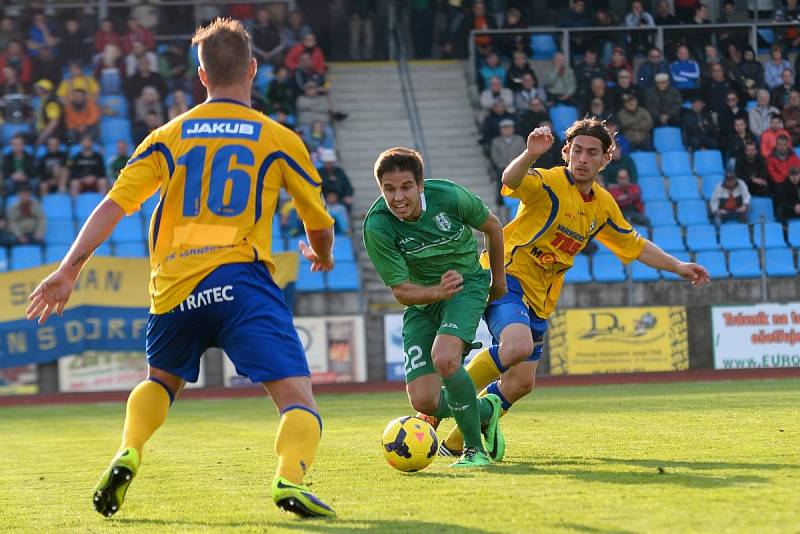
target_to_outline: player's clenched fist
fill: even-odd
[[[448,299],[463,289],[463,276],[454,270],[447,270],[441,277],[440,286],[441,296],[441,300]]]
[[[527,152],[532,156],[536,156],[537,158],[549,150],[554,141],[554,137],[549,127],[547,126],[542,126],[534,129],[529,135],[527,139]]]

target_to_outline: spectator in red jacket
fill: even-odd
[[[128,31],[123,38],[123,50],[125,54],[129,54],[132,50],[134,42],[142,42],[147,50],[155,50],[155,41],[153,33],[144,27],[140,25],[138,21],[134,18],[129,18],[127,25]]]
[[[295,45],[288,51],[284,60],[287,67],[292,71],[296,69],[298,65],[300,56],[304,53],[308,53],[311,59],[311,67],[317,74],[324,75],[327,69],[323,52],[321,48],[317,45],[316,37],[312,34],[307,34],[304,38],[302,42]]]
[[[31,84],[32,66],[32,62],[25,52],[21,41],[17,40],[11,40],[3,54],[0,54],[0,84],[5,82],[2,72],[2,67],[9,66],[14,68],[18,75],[19,81],[26,84]]]
[[[105,50],[107,45],[111,44],[117,47],[121,50],[123,47],[122,38],[114,29],[111,19],[107,18],[101,21],[99,29],[95,32],[93,40],[96,54],[102,54]]]
[[[762,133],[760,143],[760,150],[762,155],[767,159],[776,147],[777,143],[777,138],[782,135],[786,136],[788,141],[790,138],[790,134],[783,126],[783,122],[781,117],[778,113],[771,115],[770,122],[770,128]],[[789,147],[791,148],[791,143],[789,140]]]
[[[784,182],[788,176],[790,167],[800,167],[800,159],[793,151],[789,143],[789,135],[782,134],[777,137],[775,148],[767,159],[767,168],[770,179],[773,185],[771,189],[775,190],[775,186]]]
[[[644,213],[644,207],[641,200],[641,189],[637,184],[631,183],[629,174],[627,169],[623,168],[618,170],[616,178],[617,183],[611,185],[608,190],[614,198],[626,219],[634,225],[650,226],[649,218]]]

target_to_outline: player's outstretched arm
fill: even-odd
[[[398,303],[408,306],[413,305],[424,305],[448,299],[463,289],[463,276],[454,270],[449,270],[441,276],[440,284],[433,286],[423,286],[406,282],[390,287]]]
[[[504,251],[503,230],[502,225],[499,220],[494,214],[490,213],[485,222],[477,229],[484,234],[485,247],[488,252],[491,276],[491,287],[489,297],[489,302],[499,299],[507,293],[507,287],[504,268]]]
[[[311,271],[315,272],[319,271],[328,272],[332,270],[334,266],[334,259],[332,253],[332,249],[334,238],[333,226],[321,229],[315,230],[306,230],[306,234],[309,242],[309,245],[302,241],[299,242],[299,248],[304,257],[311,263]]]
[[[87,220],[66,256],[62,261],[58,269],[46,277],[35,289],[29,297],[30,303],[26,311],[26,316],[28,320],[38,317],[38,325],[44,324],[53,312],[61,315],[74,287],[75,282],[82,268],[96,248],[108,238],[125,213],[117,203],[107,197],[98,205]]]
[[[637,260],[653,268],[672,272],[691,282],[695,286],[699,286],[708,283],[710,279],[709,274],[705,268],[699,264],[687,262],[683,262],[665,252],[649,240],[645,240],[645,247]]]
[[[534,129],[528,136],[527,141],[526,150],[511,162],[504,171],[502,177],[502,183],[512,189],[516,189],[521,183],[532,164],[542,155],[549,150],[554,141],[554,138],[548,125]]]

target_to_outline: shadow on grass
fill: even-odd
[[[634,534],[636,531],[632,531],[620,529],[608,529],[592,527],[591,526],[574,523],[562,523],[558,524],[551,524],[552,527],[556,527],[570,531],[594,534]]]

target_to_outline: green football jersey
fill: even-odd
[[[376,201],[366,215],[363,230],[365,248],[377,271],[386,285],[391,287],[407,281],[421,286],[431,286],[439,284],[442,275],[451,268],[466,277],[473,275],[483,275],[472,230],[482,225],[491,213],[478,196],[454,182],[447,180],[432,179],[424,181],[422,200],[423,211],[417,221],[404,221],[395,216],[388,208],[382,196]]]

